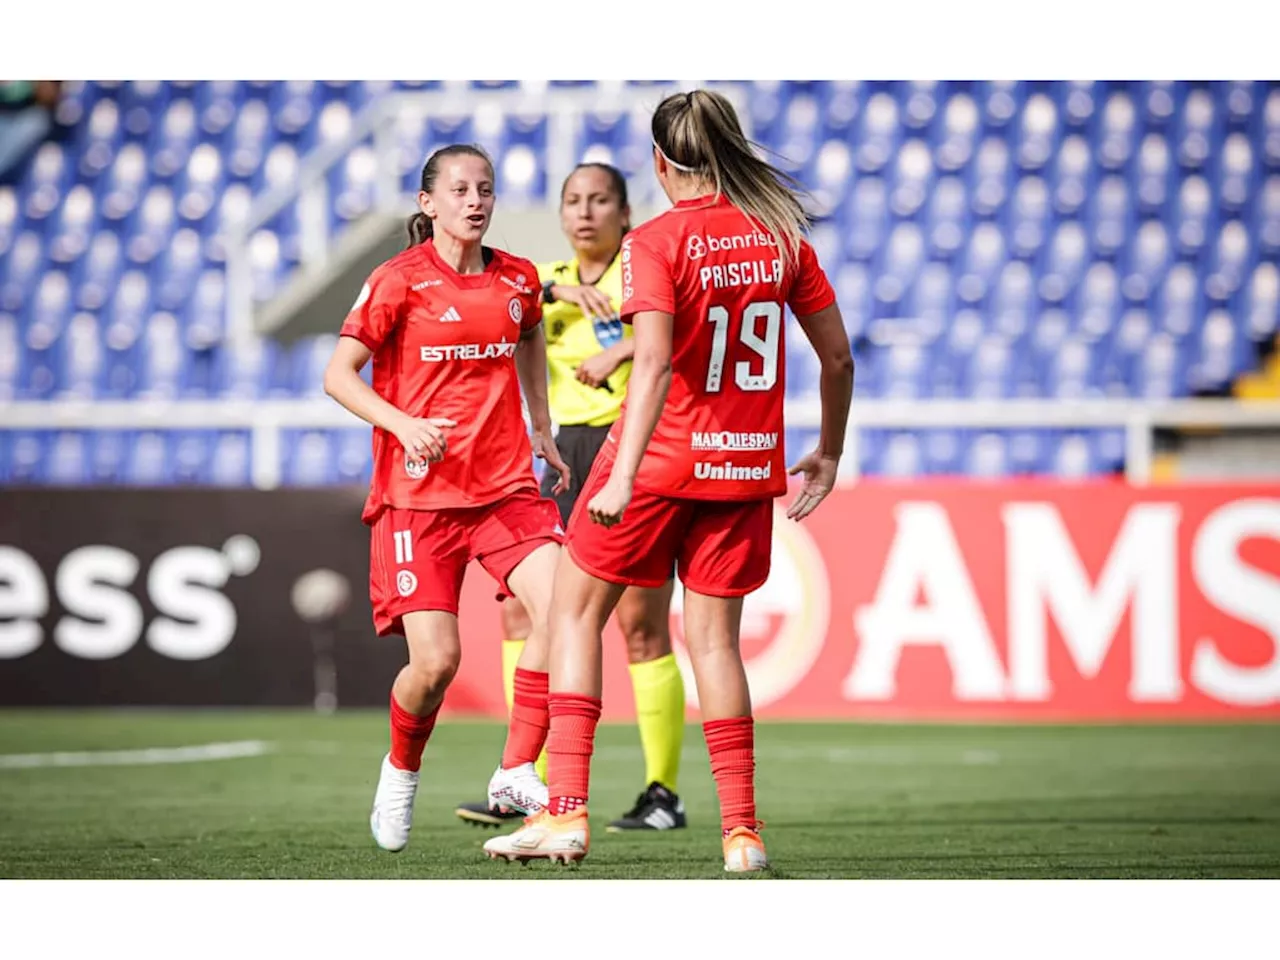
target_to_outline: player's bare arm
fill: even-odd
[[[623,424],[618,453],[607,484],[587,505],[592,520],[609,528],[620,521],[631,498],[634,480],[665,403],[672,379],[672,341],[673,315],[658,311],[641,311],[633,317],[635,352],[628,388],[628,411]]]
[[[833,488],[840,458],[842,454],[854,384],[854,363],[839,307],[833,304],[815,314],[799,319],[800,325],[820,359],[820,391],[822,414],[818,446],[789,469],[791,476],[802,472],[806,481],[788,510],[787,517],[798,521],[811,513]]]
[[[578,380],[592,387],[599,387],[625,362],[633,359],[635,348],[634,337],[629,337],[583,361],[576,370],[576,376]]]
[[[578,285],[554,284],[551,289],[551,294],[555,299],[577,305],[588,318],[612,319],[616,317],[617,311],[607,294],[592,285]]]
[[[444,457],[448,446],[443,430],[456,426],[455,421],[445,418],[415,418],[402,411],[378,395],[359,375],[373,355],[364,343],[351,336],[341,336],[325,372],[323,384],[326,393],[345,408],[366,422],[383,429],[395,435],[406,451],[422,460],[437,462]]]
[[[553,491],[558,494],[569,488],[571,477],[570,469],[561,456],[554,438],[548,401],[546,345],[542,325],[539,323],[521,334],[515,353],[516,368],[528,409],[532,427],[531,444],[535,456],[543,460],[560,475]]]

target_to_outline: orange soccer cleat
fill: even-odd
[[[566,864],[582,860],[589,853],[590,833],[586,807],[580,807],[570,812],[556,816],[544,809],[536,815],[526,819],[523,826],[512,834],[495,837],[484,844],[484,850],[491,859],[504,858],[509,861],[526,862],[533,859],[545,859]]]

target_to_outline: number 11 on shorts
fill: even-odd
[[[413,563],[413,555],[411,535],[411,531],[405,530],[392,532],[395,544],[396,564]]]

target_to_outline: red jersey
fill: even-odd
[[[495,249],[481,274],[459,274],[439,256],[433,242],[427,241],[405,251],[374,269],[342,327],[340,334],[357,338],[373,352],[372,388],[385,400],[414,417],[447,417],[458,425],[445,431],[449,449],[440,463],[419,464],[410,460],[394,435],[375,426],[373,433],[373,475],[362,518],[371,524],[385,506],[431,511],[493,503],[520,488],[536,486],[514,355],[519,336],[541,321],[541,301],[536,269],[531,262]]]
[[[624,321],[641,311],[652,310],[673,314],[673,374],[667,400],[636,477],[635,488],[675,497],[710,500],[750,500],[780,496],[787,489],[783,448],[785,374],[784,303],[800,318],[830,307],[836,296],[809,243],[802,242],[796,264],[784,274],[774,238],[722,196],[685,201],[628,234],[622,246]],[[627,407],[619,419],[601,455],[615,457]]]

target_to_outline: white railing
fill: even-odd
[[[937,427],[986,429],[1051,428],[1076,429],[1121,428],[1125,431],[1125,466],[1127,479],[1138,486],[1150,481],[1154,434],[1157,428],[1269,429],[1280,433],[1280,401],[1253,401],[1245,403],[1221,399],[1190,399],[1161,402],[1123,401],[931,401],[857,400],[853,405],[841,475],[850,482],[858,476],[858,432],[863,429],[917,430]],[[361,427],[365,424],[325,397],[309,399],[256,401],[73,401],[0,403],[0,429],[50,430],[117,429],[140,430],[202,429],[237,429],[251,432],[251,483],[262,490],[279,486],[282,470],[281,431],[289,429],[325,429]],[[787,416],[788,428],[816,428],[820,423],[820,406],[815,402],[789,402]]]
[[[648,114],[667,94],[703,85],[702,80],[636,87],[621,84],[592,88],[501,89],[495,90],[448,89],[390,93],[371,102],[354,119],[346,136],[316,149],[301,160],[295,179],[256,196],[243,223],[227,238],[227,296],[228,336],[236,341],[254,338],[253,316],[255,307],[250,242],[256,232],[296,201],[306,227],[301,238],[299,273],[325,268],[333,246],[328,231],[328,173],[362,144],[371,143],[376,164],[372,213],[406,214],[413,209],[412,194],[403,190],[397,127],[404,120],[434,116],[459,117],[486,111],[547,117],[546,183],[557,186],[578,161],[574,149],[581,118],[587,112],[629,114],[637,110]],[[740,91],[718,83],[717,87],[735,104],[747,135],[751,136],[750,113]],[[549,185],[546,198],[537,201],[537,206],[555,205],[559,188]],[[427,158],[423,155],[411,169],[418,170]]]

